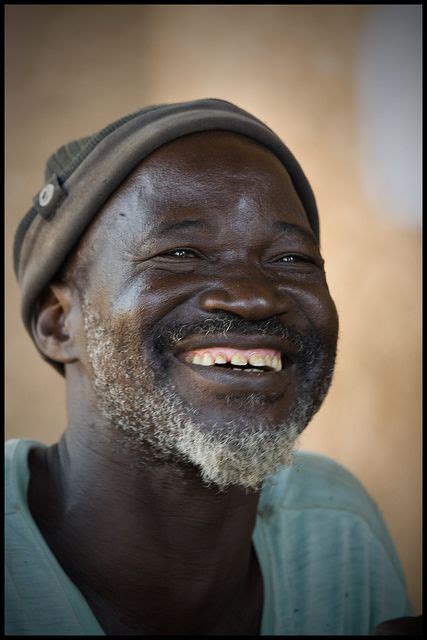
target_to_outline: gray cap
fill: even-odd
[[[202,131],[219,130],[237,133],[257,141],[272,151],[285,166],[302,203],[315,236],[319,239],[319,225],[317,208],[312,190],[298,162],[276,134],[262,122],[247,112],[226,101],[214,99],[205,99],[189,102],[153,106],[129,115],[107,126],[98,133],[65,145],[48,160],[45,175],[46,183],[33,200],[33,205],[21,222],[15,235],[14,254],[15,272],[22,290],[22,318],[31,336],[31,321],[37,298],[59,270],[102,205],[139,163],[154,150],[177,138]]]

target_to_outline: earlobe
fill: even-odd
[[[37,310],[33,318],[33,333],[36,344],[43,354],[52,360],[63,363],[69,363],[78,361],[76,343],[77,327],[74,296],[69,286],[61,283],[52,283],[39,298]]]

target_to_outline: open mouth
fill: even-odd
[[[217,345],[213,340],[207,345],[187,345],[191,348],[184,349],[186,345],[181,345],[181,350],[174,354],[181,362],[199,369],[212,370],[236,371],[248,373],[279,373],[293,365],[293,360],[277,345],[269,345],[263,346],[258,344],[252,339],[249,344],[233,345],[228,339],[226,344],[221,344],[222,340]]]
[[[260,393],[272,396],[280,396],[294,384],[294,379],[296,360],[296,351],[290,343],[277,336],[235,335],[190,336],[178,342],[171,354],[178,367],[172,367],[172,380],[178,387],[183,386],[187,393],[220,393],[244,395],[248,393]]]
[[[177,356],[180,360],[189,364],[197,365],[207,367],[216,367],[222,369],[229,369],[247,372],[249,373],[254,372],[258,373],[263,372],[277,372],[282,370],[283,366],[281,352],[277,350],[261,348],[253,349],[240,349],[231,347],[215,346],[214,347],[202,348],[182,352]]]

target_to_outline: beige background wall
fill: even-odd
[[[355,94],[355,71],[361,33],[372,8],[368,5],[201,6],[111,5],[9,5],[6,9],[6,130],[7,384],[7,437],[26,437],[52,444],[63,430],[66,421],[63,379],[39,358],[19,319],[19,294],[11,266],[12,233],[43,183],[43,168],[48,155],[66,141],[95,132],[114,119],[150,104],[210,97],[229,99],[258,116],[276,131],[299,159],[313,186],[320,210],[323,253],[326,261],[329,284],[341,316],[341,334],[337,368],[333,387],[323,407],[305,433],[303,447],[330,455],[358,475],[381,508],[398,547],[416,614],[420,611],[420,463],[420,233],[395,224],[373,208],[364,193],[357,164],[358,134]]]

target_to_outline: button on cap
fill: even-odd
[[[39,205],[43,207],[50,203],[52,199],[54,192],[54,187],[52,184],[48,183],[40,192],[39,197]]]

